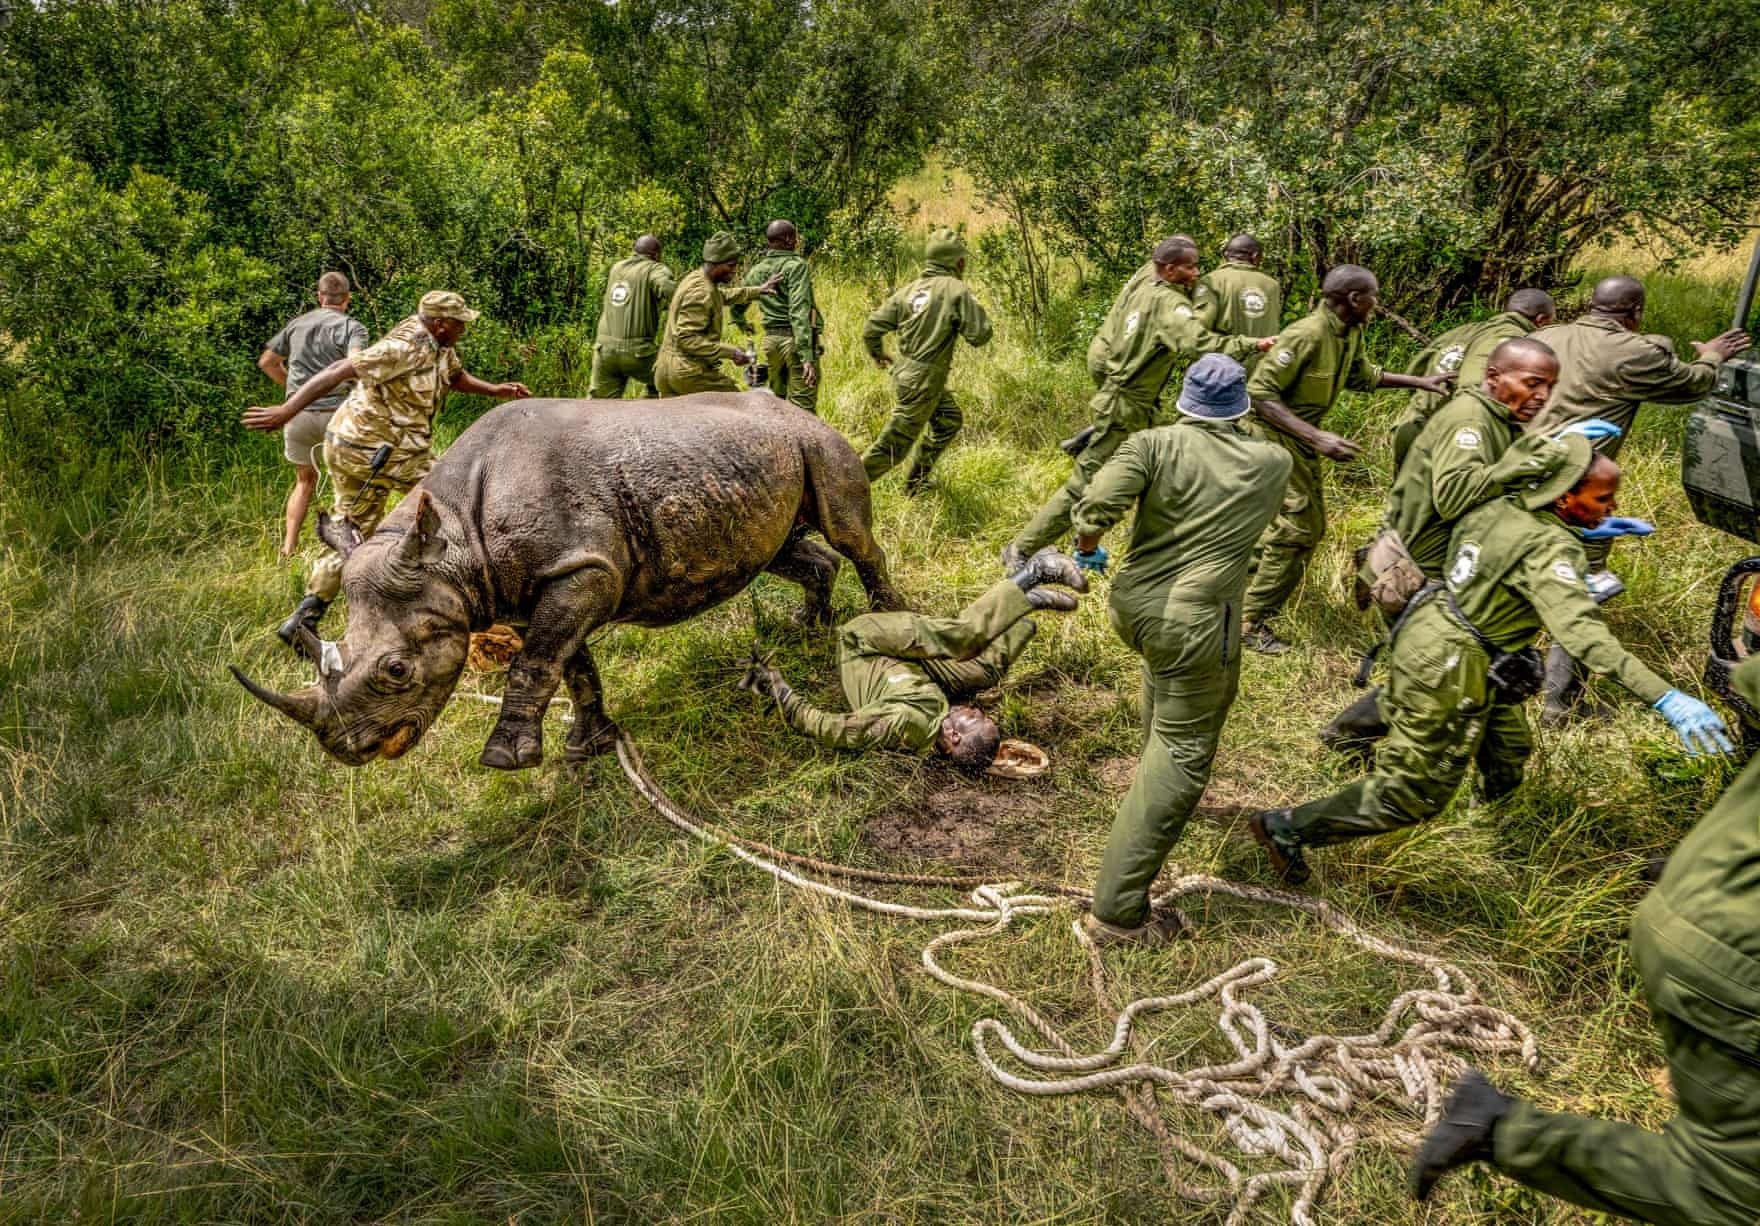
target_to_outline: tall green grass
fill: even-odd
[[[59,496],[8,485],[0,508],[0,916],[0,1221],[506,1221],[985,1222],[1220,1221],[1218,1214],[1169,1201],[1150,1142],[1108,1096],[1037,1101],[996,1089],[972,1062],[965,1031],[984,1010],[928,981],[915,962],[932,929],[850,912],[783,888],[658,823],[608,762],[504,776],[473,765],[495,712],[459,700],[409,758],[351,772],[230,682],[229,661],[276,685],[304,679],[269,631],[300,590],[274,553],[286,477],[270,440],[240,439],[197,467],[116,463]],[[680,802],[768,841],[861,864],[925,864],[886,848],[931,848],[956,825],[966,862],[1005,874],[1090,881],[1136,745],[1136,662],[1107,629],[1103,588],[1071,617],[1052,617],[994,705],[1007,730],[1047,746],[1055,769],[1038,783],[969,782],[909,757],[837,755],[800,742],[734,686],[755,635],[815,701],[838,703],[830,638],[789,628],[795,589],[765,577],[751,594],[668,631],[612,630],[599,650],[610,706]],[[1538,1029],[1547,1061],[1540,1081],[1492,1072],[1547,1104],[1658,1124],[1669,1112],[1648,1078],[1658,1058],[1622,945],[1644,857],[1668,849],[1718,792],[1728,768],[1688,764],[1656,717],[1626,700],[1613,720],[1542,735],[1526,790],[1497,807],[1468,798],[1412,833],[1321,853],[1315,889],[1373,927],[1447,954]],[[1289,618],[1299,650],[1278,661],[1250,656],[1205,810],[1175,854],[1184,867],[1266,882],[1235,815],[1341,785],[1351,768],[1317,751],[1314,730],[1353,694],[1347,679],[1372,628],[1340,598],[1347,555],[1375,523],[1396,396],[1353,399],[1341,420],[1371,445],[1364,462],[1330,472],[1336,526]],[[990,349],[960,352],[954,377],[969,423],[926,496],[906,501],[895,473],[876,488],[879,533],[902,587],[921,608],[953,610],[995,579],[997,549],[1068,472],[1052,443],[1085,420],[1088,388],[1078,358],[1044,359],[1005,317]],[[1659,536],[1617,552],[1631,591],[1609,609],[1616,631],[1651,664],[1694,689],[1714,578],[1741,546],[1693,524],[1678,488],[1678,411],[1651,411],[1629,449],[1627,510],[1657,520]],[[1386,969],[1287,917],[1221,904],[1200,915],[1197,941],[1111,959],[1121,995],[1181,989],[1249,954],[1271,954],[1289,970],[1265,995],[1288,1021],[1321,1029],[1359,1025],[1399,988]],[[1582,1216],[1480,1174],[1454,1180],[1422,1216],[1403,1199],[1402,1153],[1372,1140],[1322,1204],[1332,1222],[1575,1222]],[[1102,1042],[1105,1025],[1068,932],[1049,921],[971,954],[972,968],[1024,993],[1082,1042]],[[880,429],[890,399],[856,341],[867,292],[838,280],[821,287],[830,330],[822,411],[860,446]],[[1194,1010],[1150,1027],[1158,1051],[1215,1056],[1210,1013]],[[1718,291],[1654,298],[1651,328],[1677,309],[1718,316]],[[862,607],[847,569],[837,591],[840,616]],[[1175,1125],[1220,1145],[1215,1126],[1192,1114]]]

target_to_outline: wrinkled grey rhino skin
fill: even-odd
[[[479,759],[484,766],[517,770],[542,760],[541,718],[559,683],[566,680],[577,711],[565,755],[575,761],[612,749],[617,729],[607,716],[587,637],[606,623],[667,626],[715,606],[768,570],[803,585],[808,619],[827,622],[838,556],[803,534],[813,528],[854,564],[875,608],[902,608],[872,534],[869,487],[857,454],[833,427],[766,392],[699,394],[658,401],[523,400],[498,406],[469,427],[373,536],[357,545],[341,538],[336,520],[323,523],[325,538],[344,546],[348,631],[315,685],[292,695],[267,690],[232,670],[252,693],[313,731],[329,754],[350,765],[401,755],[418,741],[450,696],[466,659],[470,632],[503,621],[526,627],[524,647],[510,663],[501,715]]]

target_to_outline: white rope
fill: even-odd
[[[1401,1103],[1422,1125],[1383,1124],[1374,1135],[1408,1144],[1441,1116],[1444,1084],[1465,1069],[1464,1056],[1518,1056],[1531,1071],[1539,1067],[1538,1045],[1529,1027],[1510,1013],[1482,1002],[1471,979],[1444,959],[1368,933],[1348,915],[1321,899],[1194,874],[1179,876],[1153,902],[1159,910],[1193,897],[1223,896],[1302,912],[1365,952],[1427,972],[1432,984],[1395,995],[1372,1032],[1345,1036],[1316,1034],[1291,1042],[1292,1028],[1272,1022],[1247,995],[1283,973],[1274,959],[1256,955],[1181,993],[1138,998],[1119,1008],[1110,999],[1101,955],[1078,921],[1068,926],[1089,961],[1095,998],[1114,1016],[1112,1038],[1102,1049],[1083,1052],[1031,1005],[996,984],[955,974],[940,961],[948,951],[1002,934],[1020,919],[1078,912],[1086,894],[1033,892],[1018,882],[989,882],[970,891],[970,907],[921,907],[870,897],[811,878],[773,861],[745,840],[701,822],[679,807],[649,775],[631,740],[619,732],[616,755],[628,781],[666,821],[702,843],[718,846],[783,883],[873,913],[914,920],[953,921],[967,925],[932,938],[921,954],[928,975],[953,990],[994,1000],[1024,1031],[997,1017],[979,1018],[969,1032],[978,1063],[996,1083],[1022,1094],[1046,1096],[1113,1090],[1156,1139],[1168,1184],[1180,1197],[1199,1203],[1233,1203],[1226,1222],[1239,1226],[1265,1194],[1281,1186],[1292,1189],[1291,1226],[1312,1226],[1315,1202],[1327,1178],[1340,1173],[1355,1152],[1360,1133],[1348,1117],[1373,1101]],[[1213,1001],[1221,1008],[1215,1023],[1235,1058],[1185,1071],[1141,1056],[1136,1023],[1154,1014]],[[1241,1158],[1281,1164],[1252,1174],[1171,1130],[1158,1100],[1159,1090],[1181,1105],[1215,1117]],[[1182,1163],[1211,1172],[1211,1183],[1193,1183]]]

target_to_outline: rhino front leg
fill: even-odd
[[[586,636],[615,610],[618,584],[610,573],[594,566],[549,581],[535,603],[522,649],[511,662],[499,720],[480,755],[480,765],[495,769],[511,770],[536,766],[542,762],[542,718],[562,677],[565,662],[571,662],[583,646]]]
[[[833,551],[804,536],[804,529],[798,529],[766,569],[772,573],[801,585],[804,590],[805,603],[794,619],[798,625],[828,625],[831,620],[831,596],[840,560]]]
[[[565,762],[577,763],[614,750],[619,728],[605,713],[602,701],[602,686],[588,645],[584,641],[564,669],[574,706],[574,721],[565,744]]]

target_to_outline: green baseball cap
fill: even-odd
[[[731,232],[721,231],[712,235],[703,245],[702,254],[705,263],[716,264],[735,261],[739,258],[741,250],[738,240]]]
[[[1596,453],[1591,442],[1582,434],[1571,434],[1559,441],[1564,445],[1554,460],[1526,484],[1519,495],[1522,505],[1531,511],[1543,509],[1568,492],[1581,481],[1594,461]]]
[[[933,263],[952,264],[967,255],[967,249],[963,238],[952,228],[940,227],[930,232],[925,249],[926,258]]]
[[[429,318],[443,318],[456,319],[468,323],[476,320],[481,313],[467,306],[463,297],[457,292],[436,290],[424,294],[419,303],[418,313]]]

